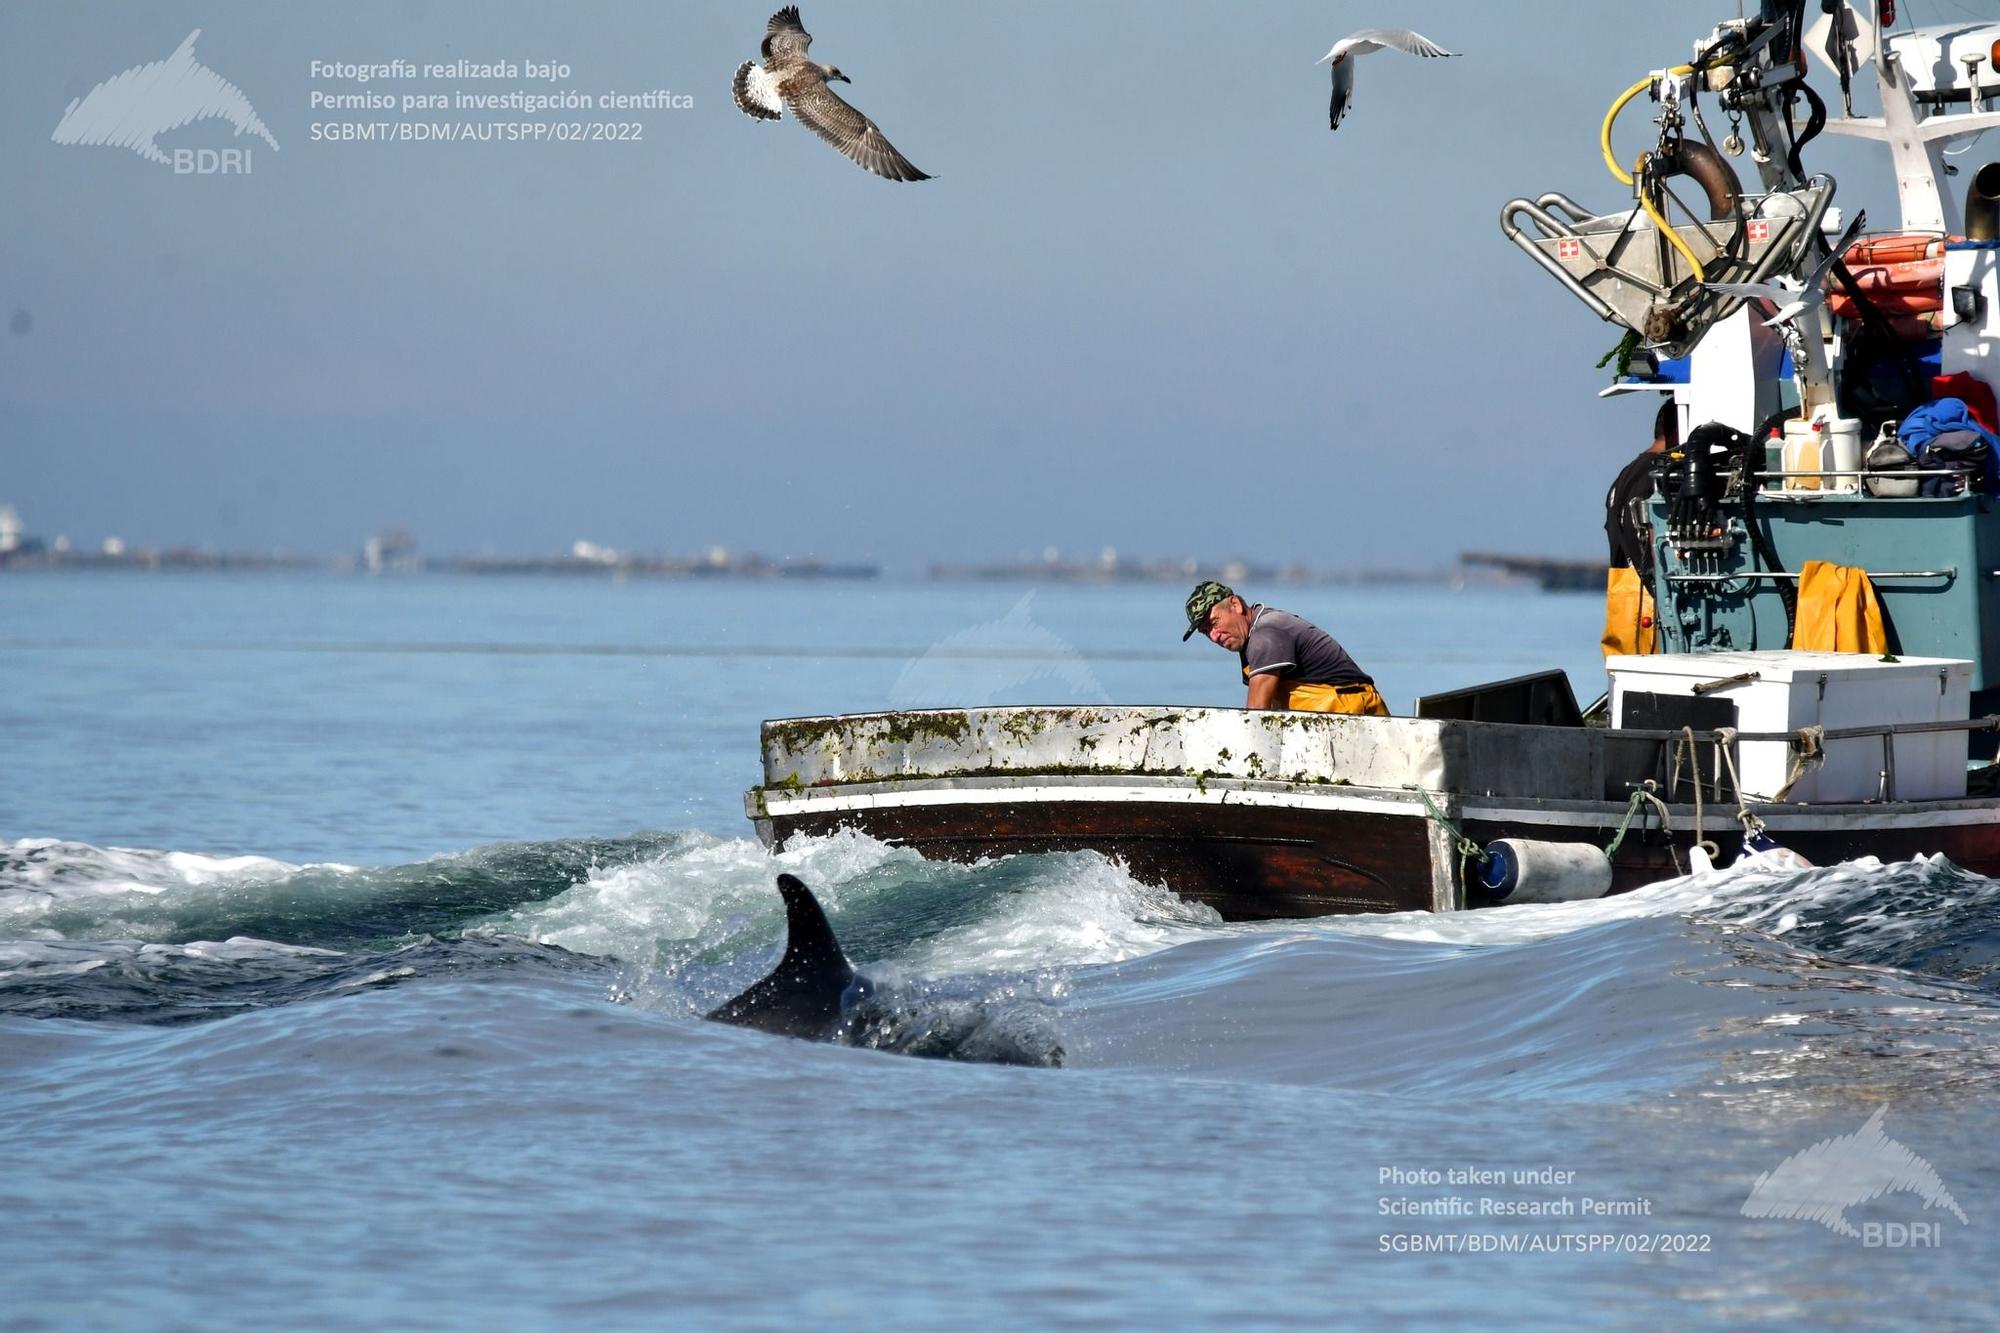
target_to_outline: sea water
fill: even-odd
[[[1063,1326],[1306,1325],[1386,1319],[1524,1327],[1762,1321],[1990,1325],[1999,1152],[2000,885],[1939,860],[1801,869],[1769,857],[1593,903],[1236,926],[1089,853],[939,865],[850,832],[767,854],[741,815],[761,718],[943,703],[1240,703],[1232,657],[1180,634],[1179,587],[62,574],[0,578],[0,1322],[9,1327]],[[1417,695],[1554,666],[1597,693],[1597,600],[1489,588],[1300,586],[1267,594],[1334,631],[1402,711]],[[768,969],[783,939],[777,870],[811,883],[891,1018],[832,1046],[716,1026],[697,1016]]]

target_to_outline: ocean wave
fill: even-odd
[[[293,874],[306,867],[256,855],[215,856],[192,852],[94,846],[50,838],[31,838],[0,845],[0,889],[40,894],[52,900],[113,896],[132,893],[158,894],[181,888],[228,882],[268,881]],[[311,867],[336,873],[354,870],[350,866],[329,863]]]
[[[1987,1085],[2000,933],[2000,885],[1938,859],[1809,868],[1769,855],[1590,902],[1233,925],[1091,853],[1013,857],[970,865],[939,863],[852,832],[802,841],[776,854],[751,841],[688,832],[484,847],[406,865],[363,868],[23,840],[0,851],[0,1013],[168,1024],[449,976],[582,971],[600,976],[606,996],[672,1020],[692,1020],[765,974],[783,949],[784,917],[772,876],[788,870],[814,887],[849,955],[876,987],[844,1039],[881,1050],[1515,1100],[1625,1098],[1696,1088],[1788,1092],[1827,1085],[1889,1049],[1946,1054],[1895,1066],[1898,1079],[1927,1068],[1940,1086]]]
[[[1412,913],[1324,919],[1318,929],[1445,945],[1488,947],[1527,943],[1619,921],[1668,916],[1756,931],[1838,962],[1897,969],[1959,984],[2000,992],[2000,882],[1964,870],[1939,855],[1886,864],[1872,856],[1818,868],[1782,853],[1760,853],[1730,865],[1666,880],[1609,898],[1577,902],[1506,905],[1453,914]]]
[[[160,1025],[191,1023],[429,978],[532,975],[609,969],[601,961],[524,941],[424,938],[395,949],[345,952],[235,936],[227,940],[164,944],[137,941],[19,942],[0,944],[0,1014]]]
[[[183,851],[107,848],[47,839],[28,839],[0,846],[0,938],[52,941],[133,940],[167,944],[246,937],[287,944],[338,949],[378,946],[453,931],[493,913],[560,893],[604,867],[647,858],[697,835],[663,835],[495,844],[394,867],[358,867],[333,863],[297,865],[259,856],[217,856]]]

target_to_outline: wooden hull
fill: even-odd
[[[1193,783],[1106,784],[1102,779],[877,785],[811,794],[755,820],[770,845],[852,829],[932,858],[964,862],[1017,854],[1094,851],[1124,864],[1134,876],[1211,907],[1228,921],[1420,910],[1453,910],[1490,905],[1474,870],[1463,874],[1455,840],[1410,793],[1358,790],[1338,795]],[[1885,861],[1940,854],[1974,872],[2000,877],[2000,802],[1970,800],[1889,805],[1828,806],[1764,812],[1770,833],[1780,844],[1819,865],[1871,855]],[[1627,810],[1621,803],[1495,799],[1446,800],[1442,811],[1478,845],[1503,837],[1609,846]],[[1653,823],[1635,821],[1614,861],[1612,893],[1627,891],[1687,871],[1695,838],[1692,807],[1670,807],[1675,833],[1663,837]],[[1731,860],[1740,846],[1740,830],[1727,813],[1710,808],[1702,832]]]
[[[1095,851],[1123,863],[1139,880],[1169,886],[1182,898],[1207,904],[1231,921],[1429,909],[1435,906],[1426,827],[1408,815],[1348,811],[1331,822],[1322,814],[1296,809],[1074,802],[1013,802],[974,806],[904,806],[859,816],[834,814],[773,820],[776,843],[797,835],[822,835],[847,826],[935,859],[968,862],[1014,854]]]

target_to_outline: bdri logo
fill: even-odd
[[[200,120],[219,119],[234,125],[236,134],[257,134],[276,152],[278,145],[241,90],[194,58],[194,45],[202,30],[196,29],[165,59],[135,66],[98,84],[85,97],[73,100],[51,137],[58,144],[112,145],[127,148],[150,161],[171,166],[176,174],[249,174],[253,166],[250,149],[174,149],[171,156],[157,144],[158,136]]]
[[[1866,1223],[1858,1231],[1844,1211],[1891,1193],[1911,1193],[1923,1199],[1926,1209],[1942,1207],[1966,1225],[1968,1218],[1929,1162],[1882,1132],[1887,1107],[1881,1107],[1853,1134],[1826,1139],[1785,1159],[1775,1170],[1759,1176],[1741,1208],[1742,1216],[1795,1218],[1814,1221],[1870,1247],[1936,1246],[1941,1240],[1941,1223]]]
[[[906,664],[889,692],[890,707],[900,710],[932,707],[977,706],[1019,701],[1011,697],[1038,679],[1053,678],[1065,688],[1069,702],[1109,702],[1109,697],[1078,650],[1033,619],[1031,609],[1035,593],[1030,589],[1002,618],[965,628],[940,639],[920,657]]]

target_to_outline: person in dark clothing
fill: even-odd
[[[1650,578],[1653,561],[1650,527],[1643,511],[1653,492],[1652,470],[1660,454],[1678,445],[1678,408],[1669,396],[1656,415],[1652,443],[1620,471],[1607,493],[1605,530],[1608,538],[1610,568],[1637,568],[1642,579]]]
[[[1653,652],[1657,641],[1655,610],[1649,588],[1654,562],[1651,528],[1645,509],[1653,493],[1653,471],[1662,453],[1678,445],[1678,408],[1669,397],[1656,415],[1652,440],[1648,447],[1622,469],[1607,492],[1605,529],[1609,547],[1605,630],[1600,644],[1607,655]]]
[[[1389,712],[1371,677],[1361,670],[1344,648],[1324,631],[1290,612],[1247,602],[1231,588],[1211,579],[1198,584],[1185,603],[1187,625],[1183,642],[1198,633],[1239,656],[1239,666],[1247,688],[1246,707],[1383,716]]]

